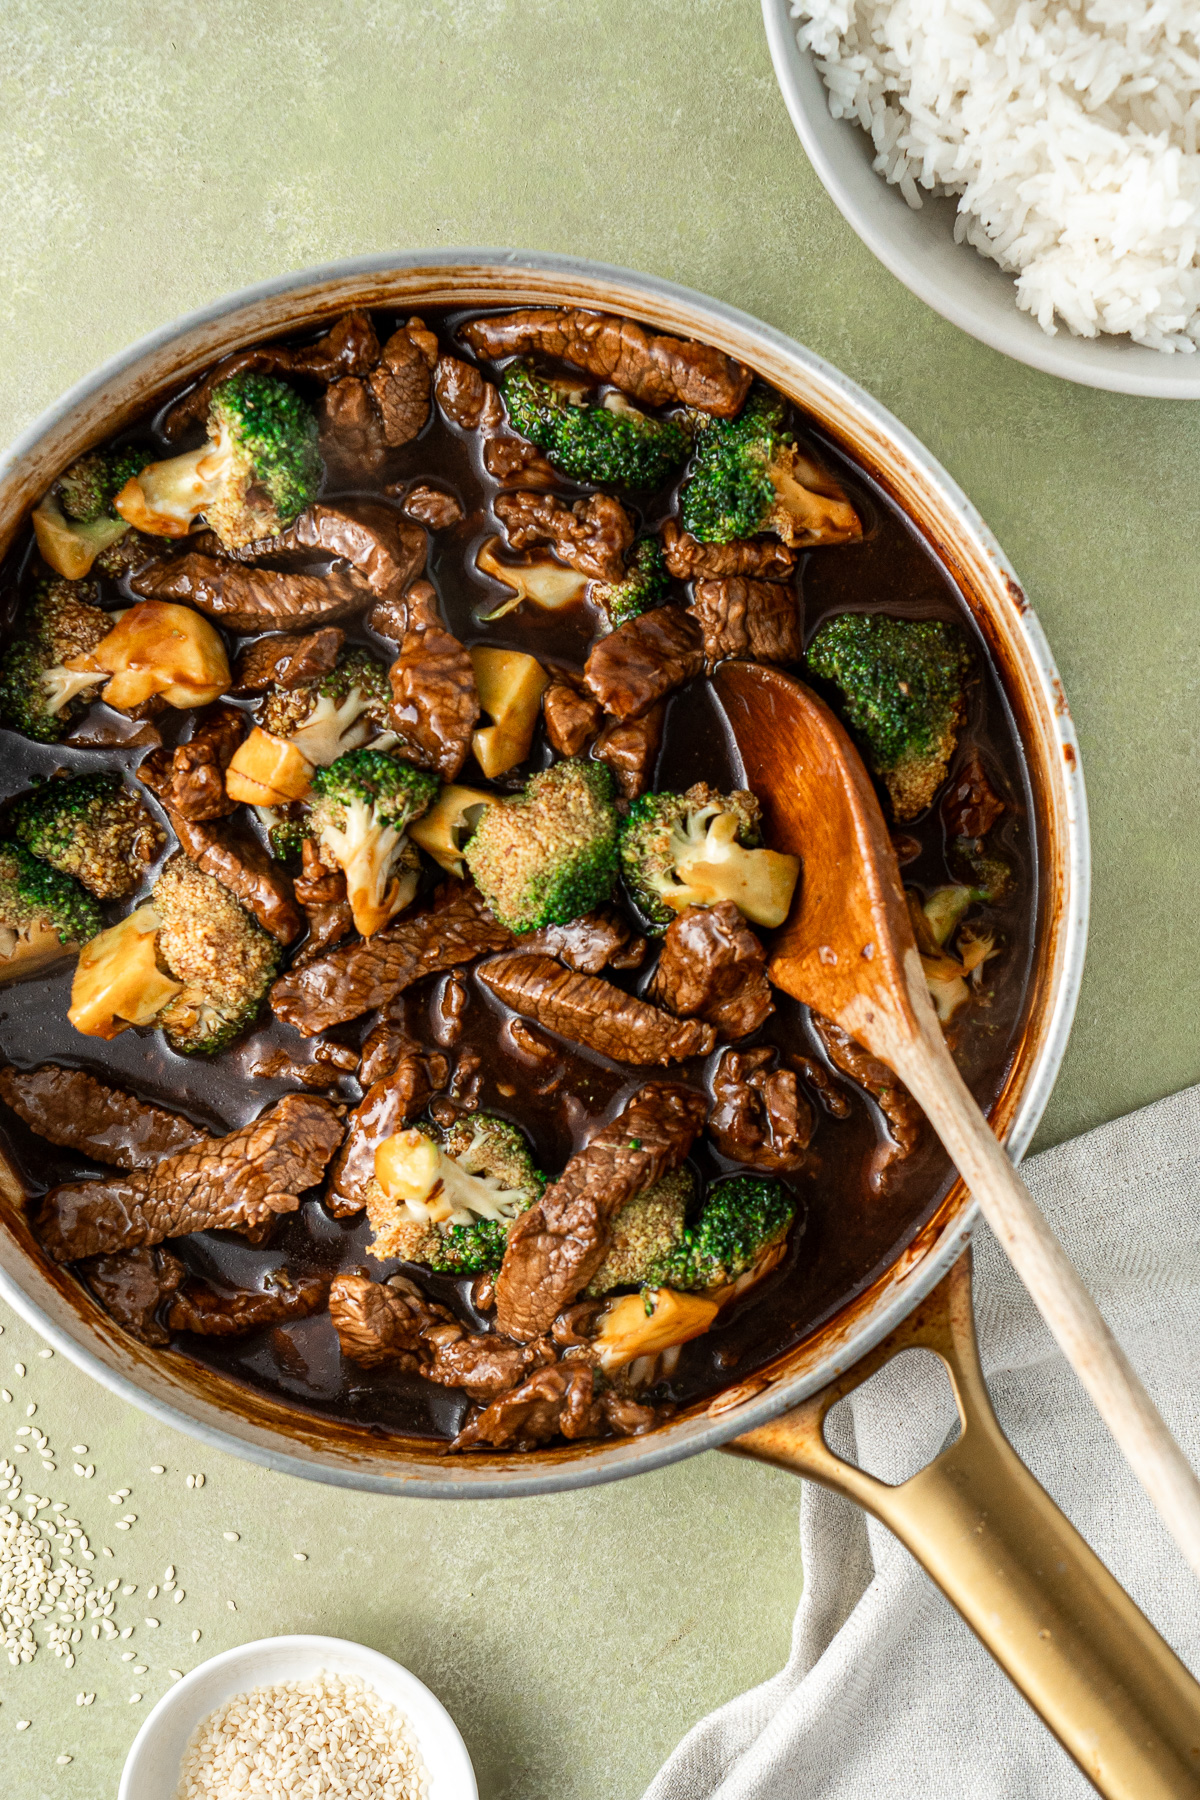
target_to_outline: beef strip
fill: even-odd
[[[389,670],[393,696],[388,719],[412,761],[451,782],[457,776],[470,749],[472,734],[481,712],[472,661],[462,644],[446,628],[441,619],[435,589],[427,582],[419,582],[408,592],[408,624],[397,657]]]
[[[321,457],[335,475],[356,479],[377,473],[387,456],[382,423],[367,381],[360,377],[346,377],[329,386],[318,408],[319,446]]]
[[[438,359],[436,336],[426,330],[421,319],[412,317],[386,341],[379,361],[366,380],[381,420],[385,445],[391,449],[405,445],[417,436],[429,417],[431,388],[430,373]]]
[[[449,881],[436,892],[431,909],[405,918],[369,939],[344,945],[300,969],[287,971],[271,988],[270,1003],[277,1016],[307,1037],[384,1005],[424,975],[471,962],[478,956],[510,947],[513,936],[495,921],[477,890],[469,884]]]
[[[626,801],[636,798],[651,785],[662,738],[665,715],[665,702],[657,702],[643,717],[608,721],[595,742],[592,754],[611,769],[621,795]]]
[[[161,1303],[178,1290],[188,1274],[184,1264],[167,1249],[145,1247],[125,1252],[94,1257],[78,1263],[76,1271],[109,1316],[135,1339],[149,1346],[162,1347],[170,1342],[170,1333],[157,1314]]]
[[[229,691],[238,697],[258,695],[273,687],[292,690],[319,679],[333,670],[344,641],[345,633],[336,627],[324,627],[312,633],[301,635],[291,634],[260,638],[239,653],[233,673],[233,684]]]
[[[434,531],[447,529],[461,522],[465,516],[463,507],[454,495],[425,483],[420,483],[405,492],[401,508],[406,517]]]
[[[986,836],[1005,809],[1005,803],[993,790],[983,763],[977,751],[972,748],[960,769],[947,788],[941,803],[941,812],[948,836],[980,839]]]
[[[794,1173],[804,1166],[815,1123],[810,1104],[799,1091],[795,1075],[790,1069],[770,1067],[777,1053],[773,1047],[766,1046],[742,1052],[728,1050],[722,1055],[713,1078],[714,1109],[708,1128],[720,1152],[733,1160],[772,1173]]]
[[[474,320],[462,329],[462,337],[476,354],[492,360],[518,354],[538,352],[567,361],[651,406],[685,404],[725,418],[737,415],[753,380],[752,372],[715,348],[697,342],[655,334],[633,320],[577,309],[531,309]]]
[[[338,1070],[314,1061],[306,1063],[297,1061],[284,1048],[277,1048],[254,1062],[249,1071],[257,1079],[286,1080],[304,1088],[328,1092],[338,1087]]]
[[[572,972],[548,955],[517,952],[491,959],[478,970],[478,979],[508,1007],[544,1028],[621,1063],[638,1066],[668,1063],[711,1052],[717,1037],[712,1027],[693,1020],[680,1020],[594,976]]]
[[[676,916],[666,932],[660,957],[645,996],[681,1017],[699,1017],[717,1028],[723,1041],[740,1039],[761,1026],[774,1010],[763,947],[733,902],[727,899],[710,908],[688,907]]]
[[[210,1138],[123,1177],[65,1183],[50,1190],[41,1204],[37,1229],[43,1244],[56,1261],[68,1261],[146,1244],[200,1230],[258,1224],[274,1213],[297,1210],[300,1195],[316,1184],[342,1138],[342,1123],[330,1102],[306,1095],[288,1095],[256,1120],[222,1138]]]
[[[483,458],[487,473],[506,487],[542,491],[556,487],[560,479],[557,471],[541,451],[524,439],[498,433],[485,439]],[[496,389],[489,389],[495,395]]]
[[[384,602],[376,603],[367,614],[364,622],[369,629],[392,644],[394,652],[398,651],[408,625],[408,605],[405,597],[396,597]]]
[[[364,1273],[348,1272],[337,1275],[330,1286],[329,1309],[343,1357],[367,1369],[388,1366],[414,1372],[430,1357],[422,1336],[424,1330],[454,1322],[448,1310],[425,1300],[409,1282],[402,1286],[375,1282]]]
[[[717,579],[738,576],[783,582],[790,577],[795,565],[795,552],[776,538],[763,537],[721,544],[700,542],[683,529],[675,519],[669,518],[661,528],[661,542],[668,572],[678,580]]]
[[[675,688],[700,673],[704,663],[703,636],[699,623],[683,609],[670,605],[653,609],[621,625],[594,645],[585,665],[584,684],[608,714],[619,720],[641,717]]]
[[[305,838],[301,846],[302,872],[294,881],[295,898],[304,910],[309,926],[309,936],[303,952],[306,962],[348,936],[354,927],[344,871],[337,869],[330,870],[321,861],[317,845],[313,839]]]
[[[555,753],[562,757],[578,757],[600,729],[604,714],[598,703],[567,679],[559,677],[549,685],[543,694],[543,714],[547,739]]]
[[[599,1435],[605,1422],[603,1410],[595,1399],[595,1370],[588,1361],[574,1361],[540,1369],[519,1387],[496,1398],[460,1432],[451,1447],[460,1451],[484,1444],[497,1448],[529,1449],[556,1436],[577,1439]]]
[[[703,632],[705,665],[709,674],[723,658],[740,657],[771,664],[797,663],[803,652],[798,595],[792,585],[740,577],[697,581],[689,611],[698,621]]]
[[[291,880],[278,862],[247,831],[238,831],[233,826],[187,819],[167,809],[181,848],[204,871],[225,886],[270,935],[285,944],[292,942],[302,931],[304,920],[293,894]]]
[[[914,1152],[922,1132],[925,1117],[917,1103],[893,1071],[831,1021],[813,1011],[811,1021],[831,1062],[875,1100],[887,1124],[888,1138],[876,1150],[870,1173],[871,1184],[877,1187],[886,1183],[888,1169]]]
[[[188,1280],[169,1302],[165,1319],[171,1331],[218,1337],[236,1336],[312,1316],[325,1306],[329,1285],[327,1279],[314,1276],[298,1277],[294,1282],[281,1270],[268,1288],[225,1292],[202,1280]]]
[[[361,1210],[366,1202],[365,1189],[374,1176],[375,1151],[384,1140],[405,1127],[448,1082],[450,1071],[448,1059],[439,1051],[427,1051],[409,1039],[390,1073],[368,1087],[360,1104],[350,1116],[346,1138],[331,1171],[324,1204],[335,1217],[349,1217]]]
[[[204,378],[177,402],[167,414],[163,429],[168,437],[177,437],[187,426],[206,420],[213,388],[243,372],[305,376],[329,383],[341,377],[366,374],[377,363],[380,353],[378,339],[368,314],[356,310],[342,317],[323,337],[306,346],[263,345],[233,353],[215,364]]]
[[[150,752],[137,768],[138,779],[157,796],[169,812],[186,820],[208,821],[234,812],[237,803],[229,800],[225,788],[225,770],[246,733],[246,716],[234,707],[218,704],[207,707],[196,714],[190,739],[172,749],[161,747]]]
[[[533,492],[499,494],[492,508],[505,529],[509,546],[518,552],[540,544],[549,544],[557,557],[577,572],[604,582],[620,582],[625,572],[625,554],[634,541],[633,525],[621,502],[610,496],[598,493],[569,505],[550,494]]]
[[[303,629],[346,619],[362,612],[372,599],[371,589],[355,574],[334,570],[324,575],[296,574],[238,563],[232,559],[190,552],[151,563],[131,579],[131,587],[139,597],[188,603],[230,631],[248,633],[287,627]]]
[[[489,387],[476,367],[457,358],[443,355],[438,360],[434,370],[433,385],[439,406],[448,420],[464,429],[477,429],[483,415]]]
[[[47,1064],[29,1071],[0,1066],[0,1096],[31,1130],[51,1143],[68,1148],[97,1161],[126,1171],[151,1169],[162,1159],[208,1139],[209,1132],[186,1118],[142,1100],[82,1070]]]
[[[493,1334],[466,1334],[458,1327],[435,1327],[425,1334],[433,1349],[433,1360],[421,1370],[425,1378],[439,1385],[463,1389],[472,1400],[485,1403],[514,1388],[533,1370],[554,1363],[555,1351],[542,1340],[529,1345],[517,1344]],[[451,1330],[461,1334],[452,1338]]]
[[[318,500],[305,509],[288,528],[273,538],[259,540],[231,553],[203,534],[195,540],[195,549],[243,562],[256,563],[260,558],[289,556],[300,553],[326,556],[347,564],[379,603],[400,596],[425,567],[427,543],[424,531],[383,501],[356,499],[332,503]]]
[[[515,1220],[509,1232],[502,1267],[496,1281],[497,1323],[502,1334],[526,1342],[549,1331],[558,1313],[583,1290],[605,1257],[612,1219],[632,1197],[681,1166],[705,1120],[707,1106],[703,1096],[676,1083],[651,1082],[635,1094],[618,1117],[601,1129],[533,1206]]]
[[[637,934],[622,914],[614,909],[602,909],[585,914],[566,924],[551,925],[519,937],[516,944],[521,952],[538,952],[556,958],[569,968],[583,974],[598,975],[606,966],[621,970],[639,967],[645,956],[646,940]]]

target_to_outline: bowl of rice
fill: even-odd
[[[117,1800],[312,1800],[334,1793],[346,1800],[478,1800],[470,1757],[453,1720],[430,1690],[399,1663],[366,1647],[336,1638],[296,1635],[259,1640],[225,1652],[199,1665],[165,1694],[145,1720],[127,1757]]]
[[[842,214],[890,271],[945,318],[1017,360],[1072,381],[1126,393],[1177,398],[1200,396],[1200,10],[1184,0],[941,0],[762,0],[776,76],[805,152]]]

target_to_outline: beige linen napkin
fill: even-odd
[[[805,1482],[800,1501],[801,1548],[806,1579],[788,1664],[778,1675],[697,1724],[653,1783],[644,1800],[1058,1800],[1084,1800],[1093,1790],[914,1561],[888,1532],[840,1497]],[[1191,1089],[1030,1160],[1022,1169],[1036,1197],[1194,1465],[1200,1468],[1200,1088]],[[975,1303],[984,1364],[999,1421],[1024,1461],[1192,1671],[1200,1673],[1200,1590],[985,1226],[976,1234]],[[886,1481],[899,1481],[929,1460],[945,1442],[956,1418],[943,1370],[927,1352],[907,1352],[830,1415],[830,1445]]]

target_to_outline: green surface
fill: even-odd
[[[921,437],[976,501],[1021,573],[1057,656],[1079,728],[1092,808],[1095,882],[1091,952],[1075,1034],[1039,1140],[1045,1145],[1200,1078],[1200,976],[1188,933],[1200,821],[1194,559],[1200,521],[1200,408],[1078,389],[1005,360],[945,323],[897,284],[852,235],[808,168],[774,85],[755,0],[612,0],[587,8],[529,0],[205,4],[9,0],[0,17],[0,151],[7,184],[0,242],[0,436],[10,437],[73,380],[141,333],[238,285],[331,257],[392,248],[501,243],[587,255],[668,276],[743,307],[805,342],[863,383]],[[583,1496],[458,1508],[337,1496],[206,1455],[114,1403],[58,1359],[28,1363],[54,1443],[88,1442],[98,1474],[82,1484],[63,1457],[49,1488],[97,1522],[115,1485],[132,1486],[139,1519],[113,1567],[143,1582],[174,1559],[189,1596],[161,1629],[175,1664],[251,1635],[296,1629],[343,1632],[391,1650],[431,1682],[463,1724],[488,1800],[619,1800],[634,1796],[693,1719],[780,1665],[799,1585],[793,1488],[787,1478],[713,1456]],[[121,1664],[95,1648],[70,1673],[47,1657],[0,1680],[0,1740],[20,1716],[35,1721],[7,1753],[13,1798],[110,1794],[140,1712]],[[171,1658],[156,1652],[141,1691],[156,1697]],[[207,1472],[201,1495],[183,1489],[182,1471]],[[194,1649],[173,1615],[205,1631]],[[90,1710],[73,1707],[81,1687],[98,1694]]]

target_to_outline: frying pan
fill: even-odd
[[[1200,1792],[1192,1745],[1200,1745],[1200,1690],[1015,1458],[994,1422],[974,1347],[966,1253],[977,1212],[960,1182],[886,1271],[811,1336],[742,1383],[685,1409],[649,1437],[558,1446],[527,1455],[496,1453],[450,1461],[432,1440],[381,1440],[358,1426],[315,1419],[171,1353],[143,1349],[100,1314],[67,1274],[42,1258],[27,1226],[17,1174],[0,1159],[0,1294],[57,1348],[120,1396],[203,1441],[278,1471],[351,1487],[432,1498],[518,1496],[614,1480],[719,1446],[776,1463],[841,1489],[888,1524],[919,1558],[1103,1793],[1144,1800]],[[151,335],[80,382],[23,435],[0,463],[0,555],[4,555],[27,510],[72,457],[145,413],[219,357],[246,343],[323,324],[353,306],[410,312],[429,306],[577,305],[619,312],[723,348],[794,399],[897,503],[941,558],[987,643],[1025,750],[1032,790],[1040,891],[1034,958],[1015,1053],[990,1119],[1015,1156],[1027,1146],[1058,1071],[1077,996],[1086,934],[1089,871],[1085,797],[1074,731],[1051,654],[1014,573],[969,501],[906,430],[855,384],[790,339],[736,310],[664,281],[595,263],[541,254],[467,250],[350,259],[248,288]],[[964,1418],[961,1438],[922,1474],[893,1490],[838,1462],[825,1447],[819,1425],[832,1402],[901,1348],[923,1342],[946,1361]]]

